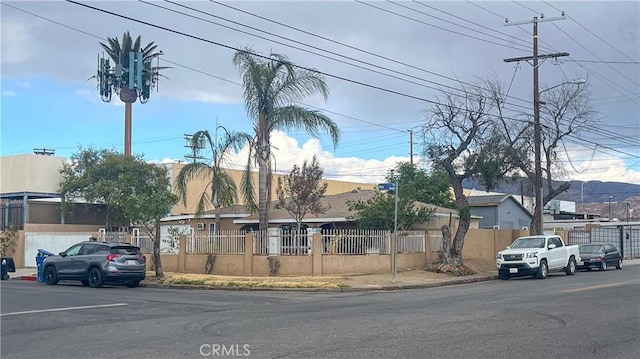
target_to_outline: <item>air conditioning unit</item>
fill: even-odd
[[[200,231],[204,230],[205,228],[205,224],[203,223],[197,223],[197,230]]]
[[[494,224],[493,229],[496,230],[500,229],[500,226],[499,225],[495,225]]]

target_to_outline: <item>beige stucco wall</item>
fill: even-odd
[[[25,192],[58,193],[58,186],[62,177],[58,170],[61,170],[66,159],[63,157],[28,154],[19,154],[21,155],[4,156],[0,157],[0,193]]]
[[[188,184],[187,199],[187,204],[185,205],[181,202],[173,207],[171,213],[172,215],[185,214],[191,214],[195,212],[196,206],[204,188],[208,191],[207,184],[211,178],[206,179],[195,179]],[[364,189],[371,189],[376,186],[373,184],[340,181],[332,180],[322,180],[328,184],[326,195],[331,195],[343,193],[359,188]],[[171,180],[171,185],[175,190],[175,182],[180,170],[187,164],[181,163],[172,163],[163,165],[168,169]],[[226,170],[236,183],[237,188],[240,188],[240,183],[242,174],[242,170]],[[272,201],[277,199],[276,189],[277,185],[277,181],[280,175],[276,174],[273,176]],[[252,173],[252,179],[256,193],[258,189],[258,172]],[[239,193],[238,203],[242,204],[245,202]],[[208,211],[214,208],[207,208]]]

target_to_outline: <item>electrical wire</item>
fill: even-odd
[[[431,27],[444,31],[453,33],[462,36],[477,40],[499,46],[517,50],[520,51],[530,51],[527,49],[519,48],[512,46],[503,44],[489,40],[484,39],[474,36],[458,32],[454,30],[447,29],[440,26],[434,25],[421,20],[416,19],[387,9],[382,8],[378,6],[358,0],[353,0],[356,2],[361,4],[378,10],[384,12],[412,21]]]
[[[2,4],[12,7],[16,9],[30,14],[65,27],[85,34],[99,39],[103,39],[102,38],[84,31],[74,28],[64,24],[59,23],[54,21],[29,12],[23,10],[12,6],[5,3]],[[222,80],[240,85],[241,84],[207,73],[187,66],[183,66],[183,67],[196,71],[200,73],[206,74],[211,76]],[[625,154],[624,152],[619,151],[609,148],[612,150]],[[266,57],[261,55],[256,55],[259,57]],[[83,3],[79,5],[85,6]],[[73,3],[73,1],[67,1]],[[102,9],[97,9],[100,10]],[[132,20],[135,21],[137,20]],[[428,101],[431,102],[433,101]]]
[[[413,65],[366,50],[323,36],[268,18],[218,1],[213,0],[209,0],[210,2],[236,11],[244,14],[258,18],[265,21],[270,22],[295,31],[311,36],[339,45],[359,52],[379,58],[423,72],[436,76],[472,87],[487,90],[486,88],[454,78]],[[532,104],[531,100],[522,99],[517,97],[511,97],[513,98],[527,103]],[[437,83],[435,84],[442,85]]]
[[[622,62],[606,61],[612,63],[629,63],[638,64],[639,62],[630,57],[626,54],[610,43],[602,38],[587,27],[582,24],[571,16],[566,16],[571,20],[578,25],[595,37],[610,47],[615,50],[626,58],[630,60],[630,62]],[[545,4],[549,6],[558,11],[562,11],[556,7],[544,0],[540,0]],[[575,60],[582,62],[594,62],[596,61],[580,60]]]

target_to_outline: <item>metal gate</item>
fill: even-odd
[[[620,250],[622,255],[626,258],[640,258],[640,229],[636,229],[629,226],[621,226],[617,227],[597,227],[593,228],[589,231],[579,230],[572,230],[568,231],[567,243],[573,245],[581,245],[593,243],[613,244]]]

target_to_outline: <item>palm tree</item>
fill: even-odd
[[[191,139],[191,145],[195,148],[206,142],[211,151],[211,163],[195,162],[185,165],[180,171],[176,180],[176,189],[185,206],[187,202],[187,186],[190,181],[197,178],[211,179],[201,194],[197,203],[195,215],[200,216],[204,212],[209,202],[215,211],[215,232],[218,233],[220,228],[220,208],[237,204],[237,189],[232,177],[225,172],[224,166],[232,152],[237,153],[245,144],[253,139],[247,134],[240,132],[229,132],[222,126],[217,127],[224,129],[224,136],[218,143],[217,138],[212,138],[209,132],[205,130],[196,132]]]
[[[120,100],[125,103],[125,155],[131,156],[131,121],[132,103],[136,102],[140,89],[129,89],[129,63],[130,53],[135,53],[142,52],[142,60],[143,64],[151,64],[152,60],[162,55],[162,51],[156,52],[157,46],[152,42],[141,48],[141,38],[139,35],[134,42],[128,31],[123,34],[121,44],[117,37],[113,38],[107,37],[108,45],[104,43],[100,42],[102,47],[114,62],[116,67],[116,72],[115,85],[118,92]],[[142,75],[143,83],[151,85],[156,82],[160,71],[169,67],[152,66],[152,67],[144,69]]]
[[[237,51],[233,58],[233,63],[238,69],[243,81],[243,96],[248,115],[253,121],[255,135],[253,144],[254,160],[258,163],[259,173],[258,209],[259,215],[259,230],[268,229],[268,205],[271,196],[272,156],[270,137],[272,130],[302,129],[316,138],[321,130],[331,136],[335,147],[340,139],[340,131],[335,122],[321,112],[308,109],[294,104],[307,96],[320,93],[326,101],[328,94],[328,87],[322,75],[315,70],[298,68],[283,55],[272,53],[266,58],[258,56],[248,47]],[[246,198],[251,200],[253,191],[250,179],[250,161],[243,175],[242,187]],[[255,206],[255,202],[249,204]]]

